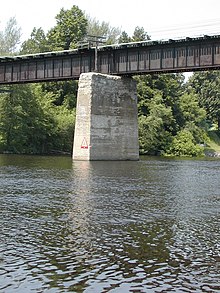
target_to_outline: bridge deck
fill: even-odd
[[[97,64],[98,72],[106,74],[119,75],[152,74],[152,73],[178,72],[217,69],[220,69],[220,34],[213,36],[206,36],[195,38],[189,38],[177,40],[155,41],[149,41],[121,44],[97,47]],[[96,48],[80,48],[75,50],[71,50],[25,55],[0,57],[0,84],[6,84],[49,81],[71,79],[78,79],[81,73],[95,71],[95,52]]]

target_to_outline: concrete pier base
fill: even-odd
[[[115,76],[105,75],[97,73],[85,73],[80,75],[77,102],[76,117],[73,152],[73,160],[85,160],[89,161],[96,160],[139,160],[138,130],[137,107],[136,82],[130,78],[127,78]]]

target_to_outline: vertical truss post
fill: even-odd
[[[94,49],[94,71],[97,72],[98,72],[98,48],[100,44],[104,44],[106,41],[106,37],[103,36],[87,35],[84,41],[80,43],[81,48],[84,47],[84,48],[87,47],[89,49]]]

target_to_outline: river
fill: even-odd
[[[45,292],[95,292],[220,292],[220,224],[219,220],[220,204],[220,160],[181,160],[143,157],[139,162],[74,162],[68,157],[0,155],[0,292],[8,293]]]

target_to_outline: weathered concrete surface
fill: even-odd
[[[139,160],[137,108],[137,104],[136,85],[135,81],[129,78],[125,78],[114,76],[105,75],[97,73],[85,73],[80,76],[77,101],[76,120],[74,137],[73,160]]]

